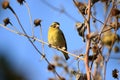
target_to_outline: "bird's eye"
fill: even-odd
[[[56,25],[54,24],[52,24],[51,27],[55,28]]]
[[[54,25],[53,28],[56,28]]]
[[[53,27],[56,28],[57,26],[58,25],[54,24]]]

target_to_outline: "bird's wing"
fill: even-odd
[[[65,49],[67,52],[67,45],[65,37],[61,29],[60,32],[64,40],[65,44]]]

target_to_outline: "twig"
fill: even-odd
[[[91,73],[90,75],[91,72],[89,66],[89,60],[88,59],[90,46],[91,41],[92,40],[88,39],[87,40],[86,52],[85,55],[86,53],[85,58],[85,64],[87,76],[87,80],[91,80]],[[87,14],[88,12],[87,25],[87,34],[90,34],[90,22],[91,8],[91,0],[88,0],[88,10]]]
[[[12,7],[9,6],[10,11],[12,11],[12,12],[16,18],[23,32],[26,36],[26,37],[30,43],[31,43],[34,48],[45,60],[49,65],[50,63],[47,58],[46,58],[44,54],[42,54],[36,46],[35,44],[34,46],[34,44],[27,34],[19,19],[17,15],[12,8]],[[56,75],[57,75],[60,80],[61,78],[60,76],[56,71],[55,69]]]
[[[19,32],[15,30],[13,30],[1,24],[0,25],[1,27],[9,31],[14,33],[19,34]]]
[[[104,79],[103,80],[107,79],[106,78],[106,74],[107,64],[109,60],[111,51],[112,51],[113,43],[112,41],[112,46],[110,48],[108,52],[107,59],[105,60],[104,73]]]
[[[24,1],[26,8],[27,8],[30,19],[30,23],[32,28],[32,36],[34,36],[34,28],[32,18],[29,6],[26,1],[25,3]]]
[[[6,17],[6,21],[8,18],[8,22],[15,31],[19,31],[11,22],[8,17],[7,19]],[[5,22],[3,21],[4,22],[4,26],[7,26]]]
[[[104,31],[103,32],[104,28],[105,28],[110,16],[111,16],[112,10],[114,7],[115,2],[113,0],[112,7],[106,20],[105,21],[103,26],[99,34],[101,37],[101,35]],[[111,50],[113,45],[112,45],[109,50],[108,53],[108,57],[105,62],[104,71],[104,80],[105,80],[106,76],[106,70],[108,61],[110,56]],[[109,29],[108,28],[108,30],[109,30]]]
[[[104,24],[99,34],[101,37],[102,32],[104,29],[108,21],[111,14],[112,10],[114,7],[114,1],[112,4],[112,7],[108,16],[104,23]]]
[[[48,43],[41,40],[35,37],[26,35],[22,33],[15,31],[1,24],[0,25],[0,26],[4,28],[9,31],[22,36],[27,37],[28,37],[37,41],[43,44],[45,44],[49,46],[49,44]],[[75,57],[81,60],[84,60],[84,58],[82,58],[78,55],[73,54],[67,51],[65,51],[65,50],[55,46],[51,45],[51,47],[60,51],[66,52],[65,53]]]
[[[92,18],[93,18],[97,21],[101,23],[102,24],[103,24],[105,23],[101,21],[92,15],[91,14]]]
[[[104,74],[104,80],[105,80],[106,76],[106,72],[107,64],[110,58],[110,56],[114,43],[113,41],[110,47],[107,55],[107,59],[105,61]],[[116,35],[116,30],[115,33]]]
[[[80,66],[79,65],[80,61],[79,59],[77,63],[78,71],[79,73],[80,71]]]
[[[102,33],[106,32],[114,28],[112,27],[109,28],[101,32]]]
[[[9,31],[22,36],[26,37],[30,39],[30,38],[33,39],[33,36],[29,36],[25,34],[15,31],[1,24],[0,25],[0,26],[4,28]],[[58,48],[56,47],[51,45],[51,47],[59,50],[69,54],[73,56],[82,60],[84,60],[84,59],[78,56],[63,50],[64,49]],[[45,55],[42,54],[37,48],[33,43],[32,41],[32,45],[34,45],[33,47],[37,50],[38,54],[39,52],[41,56],[42,55],[45,60],[48,64],[51,64],[45,56]],[[35,40],[42,43],[43,44],[47,44],[49,47],[49,44],[48,43],[38,39],[39,38],[34,37]],[[60,80],[61,80],[61,76],[58,74],[56,70],[54,71],[56,75],[57,75]]]
[[[42,26],[40,25],[39,24],[40,28],[40,38],[43,42],[44,41],[42,35]],[[42,43],[42,52],[44,55],[44,43]]]

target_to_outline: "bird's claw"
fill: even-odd
[[[50,47],[51,47],[51,44],[47,45]]]

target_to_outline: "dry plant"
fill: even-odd
[[[69,79],[72,80],[72,76],[76,78],[76,80],[105,80],[106,78],[106,72],[107,64],[109,61],[112,49],[115,53],[119,53],[119,46],[118,46],[114,43],[118,43],[120,40],[119,34],[117,33],[119,30],[120,24],[119,20],[120,16],[120,11],[117,7],[119,4],[119,2],[115,0],[88,0],[88,2],[83,2],[81,1],[73,0],[73,3],[78,10],[81,16],[82,15],[84,19],[84,21],[83,22],[79,22],[73,17],[63,8],[61,9],[57,8],[50,4],[45,0],[41,0],[43,3],[55,11],[57,11],[66,15],[66,16],[77,23],[75,25],[79,36],[83,38],[83,42],[87,44],[86,45],[85,53],[79,53],[78,55],[73,53],[71,53],[60,48],[52,45],[51,46],[51,47],[64,52],[67,54],[72,56],[77,63],[78,70],[71,69],[67,63],[64,59],[60,57],[55,55],[53,60],[52,62],[48,60],[44,51],[44,45],[50,46],[47,42],[44,41],[42,35],[43,37],[42,30],[42,24],[41,26],[42,20],[40,19],[35,19],[34,22],[33,22],[29,7],[26,1],[24,0],[17,0],[20,5],[25,5],[28,11],[28,14],[30,18],[30,22],[32,31],[31,30],[32,36],[27,34],[27,33],[22,25],[20,20],[16,13],[13,9],[9,2],[10,1],[3,1],[2,5],[3,9],[9,9],[14,15],[17,20],[19,25],[22,30],[22,32],[15,27],[8,17],[3,20],[4,24],[0,24],[0,27],[4,28],[9,31],[11,32],[27,38],[28,40],[34,48],[42,57],[48,64],[48,70],[54,73],[56,76],[52,78],[49,78],[49,80],[65,80],[65,77],[63,77],[59,74],[58,73],[56,69],[57,67],[62,68],[63,68],[63,71],[67,73],[69,75]],[[105,13],[106,17],[104,22],[98,19],[96,15],[97,13],[95,10],[95,4],[97,4],[100,3],[105,4],[104,9],[105,7]],[[94,25],[91,26],[91,22],[92,23],[96,24],[99,23],[102,25],[101,30],[91,31],[91,27],[92,29]],[[40,30],[40,39],[36,38],[34,34],[34,28],[36,27],[39,26]],[[84,62],[86,71],[86,73],[82,73],[80,70],[79,63],[80,65],[80,61]],[[117,79],[119,79],[119,70],[115,69],[114,69],[111,76],[112,76]],[[34,43],[35,41],[41,43],[42,49],[42,51],[39,50]],[[107,48],[108,50],[107,56],[103,55],[104,53],[104,48]],[[9,24],[13,27],[13,29],[12,29],[6,26]],[[104,74],[102,74],[102,69],[104,72]],[[96,29],[98,27],[100,27],[96,25]],[[90,21],[93,20],[92,22]],[[109,9],[110,7],[110,11]],[[91,50],[91,54],[90,52]]]

